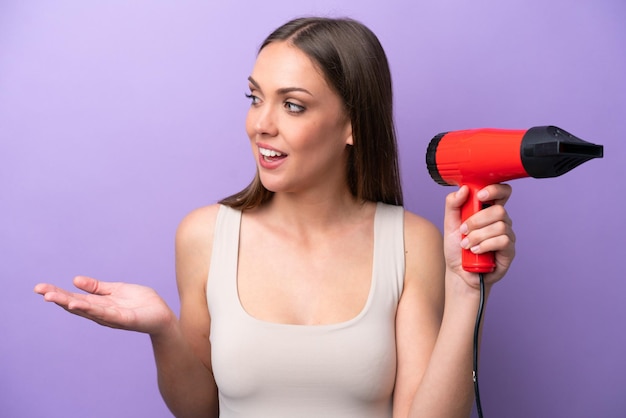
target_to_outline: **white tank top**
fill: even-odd
[[[391,417],[392,397],[396,373],[395,316],[403,286],[404,270],[403,207],[377,203],[374,225],[374,249],[373,272],[369,294],[364,308],[356,317],[344,322],[325,325],[297,325],[273,323],[255,319],[244,310],[238,297],[237,274],[239,235],[241,212],[225,206],[220,207],[216,221],[213,249],[207,285],[207,300],[211,317],[210,339],[213,371],[219,392],[220,418],[318,418],[322,417],[343,418],[378,418]]]

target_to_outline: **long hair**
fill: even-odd
[[[353,145],[348,147],[347,170],[347,179],[350,192],[359,199],[398,205],[403,205],[403,199],[399,171],[396,134],[393,119],[393,105],[391,76],[386,55],[378,39],[372,31],[358,21],[346,18],[305,17],[292,20],[281,26],[268,36],[259,48],[259,52],[270,43],[278,41],[288,41],[307,55],[322,71],[328,84],[340,96],[349,115],[352,127]],[[274,194],[263,186],[257,173],[251,183],[242,191],[224,199],[220,203],[238,209],[252,209],[271,199]]]

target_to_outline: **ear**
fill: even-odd
[[[345,141],[346,145],[354,145],[354,142],[352,132],[352,127],[351,122],[349,119],[346,123],[345,134]]]

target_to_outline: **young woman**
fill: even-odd
[[[351,19],[300,18],[287,23],[270,35],[262,45],[249,80],[251,106],[245,123],[258,172],[249,187],[217,204],[194,210],[181,223],[176,236],[176,262],[181,311],[178,318],[151,288],[122,283],[109,283],[77,276],[73,283],[87,294],[70,292],[48,284],[37,285],[36,292],[71,312],[107,326],[149,333],[153,345],[161,394],[172,412],[178,417],[468,417],[472,404],[472,347],[474,323],[479,302],[478,278],[462,270],[460,248],[468,248],[477,253],[496,251],[496,270],[486,276],[486,291],[505,274],[514,256],[514,238],[509,217],[503,207],[512,190],[507,185],[491,185],[479,192],[479,199],[497,203],[461,223],[460,208],[469,194],[465,187],[447,196],[443,237],[430,222],[403,209],[392,110],[391,78],[385,54],[374,33]]]

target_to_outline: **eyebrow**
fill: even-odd
[[[277,93],[281,95],[288,94],[288,93],[296,91],[305,93],[311,96],[314,96],[311,92],[306,89],[298,87],[286,87],[282,88],[278,88]],[[257,89],[261,89],[259,84],[252,76],[248,77],[248,81]]]

